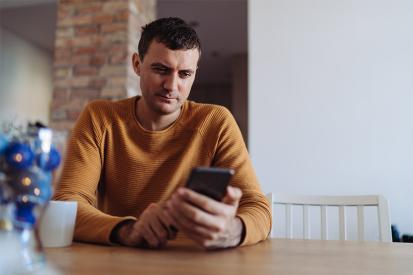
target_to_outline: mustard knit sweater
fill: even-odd
[[[69,141],[61,178],[56,190],[55,200],[78,200],[78,211],[75,232],[75,239],[81,241],[110,244],[110,235],[113,228],[120,222],[127,219],[137,219],[151,202],[165,202],[177,188],[184,185],[192,168],[199,166],[211,166],[233,168],[236,172],[230,184],[242,189],[243,194],[237,214],[245,224],[246,232],[242,245],[257,243],[268,236],[271,224],[270,207],[265,197],[262,193],[237,124],[228,110],[221,106],[202,104],[186,101],[183,106],[179,118],[167,129],[160,131],[149,131],[143,128],[136,118],[135,108],[139,96],[114,102],[100,100],[90,103],[81,114],[73,130]]]

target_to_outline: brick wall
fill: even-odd
[[[155,19],[156,9],[156,0],[100,0],[96,1],[74,0],[60,0],[58,9],[54,63],[54,88],[51,109],[51,127],[61,130],[70,130],[85,105],[90,101],[98,98],[115,100],[138,94],[139,90],[138,79],[131,67],[131,56],[137,49],[141,26]]]

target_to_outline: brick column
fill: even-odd
[[[54,88],[51,109],[51,127],[62,130],[70,130],[85,105],[91,100],[100,98],[113,100],[135,95],[139,93],[138,79],[131,67],[131,54],[136,51],[141,26],[155,19],[156,9],[156,0],[99,0],[95,1],[73,0],[60,0],[58,9],[54,65]]]

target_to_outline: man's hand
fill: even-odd
[[[206,248],[220,248],[237,246],[241,241],[244,229],[243,223],[236,215],[238,204],[243,192],[238,188],[228,186],[226,195],[221,202],[216,201],[208,197],[186,188],[180,188],[166,204],[169,215],[173,218],[174,224],[178,229],[195,242]]]
[[[144,247],[157,248],[166,245],[167,240],[175,239],[176,235],[176,231],[171,229],[172,220],[170,218],[163,208],[157,204],[153,203],[146,208],[137,221],[127,221],[117,226],[114,230],[113,235],[114,241],[126,246],[139,247]]]

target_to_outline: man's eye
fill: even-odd
[[[189,72],[180,72],[180,77],[183,78],[187,78],[191,76],[192,74]]]
[[[168,70],[164,68],[154,68],[153,70],[157,73],[162,74],[163,75],[168,73]]]

